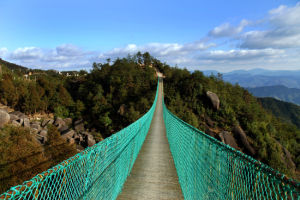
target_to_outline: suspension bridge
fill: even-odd
[[[107,200],[116,199],[122,200],[145,199],[162,199],[166,200],[177,199],[197,200],[208,199],[300,199],[300,183],[285,176],[264,164],[224,144],[200,131],[178,118],[169,111],[163,101],[163,83],[161,77],[158,82],[156,96],[152,106],[148,112],[134,123],[108,138],[46,171],[0,195],[0,199],[59,199],[68,200],[103,199]]]

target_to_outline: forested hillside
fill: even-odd
[[[155,96],[157,81],[154,68],[151,67],[151,58],[148,53],[142,54],[140,53],[134,56],[121,59],[116,59],[112,64],[108,63],[94,63],[91,72],[82,71],[71,73],[61,73],[51,70],[47,71],[35,70],[24,70],[15,66],[14,70],[9,69],[12,63],[2,62],[2,66],[3,70],[0,76],[0,103],[6,105],[15,110],[20,111],[29,116],[36,113],[45,114],[54,114],[56,121],[63,121],[59,118],[71,119],[72,122],[83,121],[83,127],[81,127],[87,136],[93,135],[96,142],[115,133],[133,122],[143,115],[151,106]],[[74,140],[66,140],[63,134],[65,132],[58,131],[60,124],[49,125],[36,134],[31,131],[35,129],[29,129],[29,121],[26,129],[24,121],[24,127],[11,122],[2,127],[0,122],[0,194],[11,186],[19,184],[26,180],[71,156],[78,152],[78,148],[75,147]],[[46,142],[42,142],[34,136],[42,136],[42,131],[46,131]],[[71,123],[67,129],[77,125]],[[30,126],[35,125],[30,122]]]
[[[247,90],[255,96],[258,97],[273,97],[280,100],[284,101],[289,102],[300,105],[300,89],[294,88],[288,88],[284,86],[280,85],[276,86],[267,86],[263,87],[247,88]]]
[[[266,98],[258,98],[259,101],[265,109],[272,113],[276,116],[284,121],[288,122],[295,125],[300,129],[300,106],[299,106],[295,104],[283,101],[278,100],[273,98],[268,97]]]
[[[12,63],[6,61],[1,59],[0,57],[0,65],[5,67],[4,72],[4,73],[9,72],[7,71],[9,70],[12,71],[14,71],[16,73],[21,73],[23,74],[29,71],[29,69],[25,67]],[[5,69],[8,69],[8,70],[7,70]]]
[[[221,75],[208,77],[204,76],[202,72],[196,71],[192,73],[186,70],[174,68],[164,65],[160,69],[166,77],[164,83],[165,101],[169,109],[179,117],[190,124],[212,136],[234,147],[280,171],[287,174],[292,177],[297,178],[300,165],[300,131],[296,126],[281,121],[268,112],[264,110],[260,103],[246,90],[237,85],[233,85],[223,81]],[[217,108],[211,101],[211,92],[215,94],[219,99],[220,103]]]

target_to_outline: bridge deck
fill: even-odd
[[[162,98],[163,86],[161,81],[159,88],[159,92],[156,109],[151,124],[149,132],[147,136],[130,174],[125,183],[122,192],[118,197],[118,200],[131,200],[135,199],[139,200],[146,199],[153,199],[157,200],[161,199],[168,200],[178,200],[183,198],[176,171],[173,159],[169,147],[163,117]]]

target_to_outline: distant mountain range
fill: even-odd
[[[291,123],[295,125],[300,129],[300,106],[290,103],[274,99],[275,98],[271,98],[267,97],[269,98],[258,98],[259,102],[261,103],[264,108],[272,113],[276,116],[284,121]]]
[[[240,86],[248,88],[259,87],[279,85],[281,85],[285,86],[289,88],[299,88],[300,90],[300,70],[268,70],[257,68],[259,69],[245,70],[236,70],[231,72],[225,73],[220,73],[223,74],[223,80],[231,83],[234,84],[238,83]],[[206,75],[216,75],[220,72],[213,70],[202,71]]]
[[[288,88],[284,86],[280,85],[276,86],[270,86],[251,88],[246,88],[247,90],[255,96],[258,97],[273,97],[279,100],[285,101],[300,105],[300,89],[294,88]]]

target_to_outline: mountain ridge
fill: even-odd
[[[246,88],[247,90],[255,96],[258,97],[273,97],[273,98],[288,102],[294,103],[295,104],[300,105],[300,89],[296,88],[289,88],[283,85],[275,85],[273,86],[269,86],[250,88]]]
[[[266,97],[262,98],[258,98],[258,100],[266,110],[270,111],[272,113],[277,117],[289,123],[293,124],[299,128],[300,130],[300,106],[295,104],[279,100],[276,99],[271,97]]]
[[[247,70],[236,70],[229,72],[225,73],[221,73],[217,71],[213,70],[209,70],[202,72],[207,76],[208,76],[212,75],[217,76],[218,73],[222,74],[223,80],[229,82],[233,84],[238,84],[243,87],[261,87],[266,86],[283,85],[289,88],[296,88],[300,89],[300,70],[270,70],[259,68],[255,68],[257,69]]]

